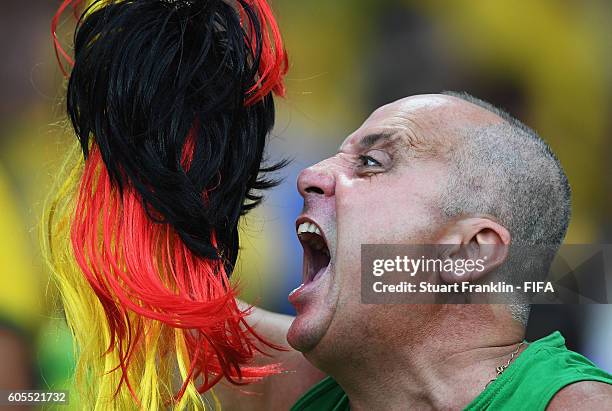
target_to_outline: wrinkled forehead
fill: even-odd
[[[358,129],[346,138],[339,150],[347,153],[357,151],[380,137],[391,138],[402,142],[405,146],[414,148],[421,151],[435,152],[441,152],[461,142],[462,134],[457,132],[460,128],[502,121],[497,115],[465,101],[451,96],[435,94],[406,97],[381,107],[374,111]]]
[[[418,96],[405,98],[383,106],[374,111],[358,129],[346,138],[340,147],[340,151],[349,152],[357,151],[362,147],[372,145],[373,140],[392,139],[404,146],[425,148],[439,144],[438,138],[440,134],[440,121],[435,121],[434,113],[444,106],[447,102],[444,96]]]

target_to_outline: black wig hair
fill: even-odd
[[[67,110],[85,159],[75,158],[67,181],[59,184],[48,210],[42,246],[61,293],[66,320],[72,332],[78,357],[75,374],[85,392],[80,396],[87,409],[112,407],[154,409],[172,404],[182,410],[189,403],[200,409],[203,394],[223,378],[240,385],[280,372],[279,364],[253,365],[253,357],[265,347],[283,349],[259,336],[246,320],[249,312],[236,304],[237,286],[228,281],[238,254],[238,218],[261,202],[261,192],[277,183],[266,175],[283,167],[284,162],[262,167],[266,139],[274,123],[273,93],[284,95],[283,77],[288,65],[277,24],[266,0],[97,0],[81,15],[74,37],[74,60],[61,48],[55,32],[60,16],[69,5],[76,9],[83,0],[63,0],[51,24],[57,55],[73,65],[67,88]],[[176,387],[178,369],[183,381],[180,388]]]
[[[108,4],[95,10],[80,20],[74,42],[74,64],[69,81],[67,95],[68,112],[86,158],[93,137],[112,180],[120,189],[129,183],[139,192],[150,217],[155,221],[172,225],[186,245],[197,255],[208,258],[223,258],[229,274],[235,262],[239,245],[237,223],[240,216],[259,204],[262,199],[260,191],[274,186],[278,182],[264,175],[284,167],[284,160],[267,167],[262,166],[266,138],[274,124],[274,106],[271,92],[255,97],[260,89],[262,56],[265,52],[267,32],[250,1],[238,0],[242,14],[224,0],[161,1],[157,0],[128,0]],[[217,246],[211,244],[211,232],[216,232]],[[254,35],[249,43],[249,30]]]

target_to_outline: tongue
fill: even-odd
[[[312,279],[311,282],[314,282],[326,271],[327,267],[328,266],[324,266],[319,269],[319,270]]]

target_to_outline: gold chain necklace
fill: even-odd
[[[501,366],[496,367],[496,377],[492,379],[486,384],[485,389],[494,381],[507,369],[514,358],[518,353],[520,349],[523,345],[528,344],[524,341],[522,341],[513,352],[512,352],[510,357],[505,364],[499,365]]]

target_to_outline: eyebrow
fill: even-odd
[[[390,143],[394,144],[397,140],[401,140],[401,133],[396,130],[388,130],[369,134],[361,138],[357,144],[359,150],[364,151],[371,147],[380,142],[386,143]],[[342,144],[338,149],[338,152],[340,152],[342,148]]]
[[[399,137],[397,131],[386,131],[388,132],[383,132],[367,135],[359,140],[358,146],[363,150],[367,149],[380,142],[384,142],[386,143]]]

